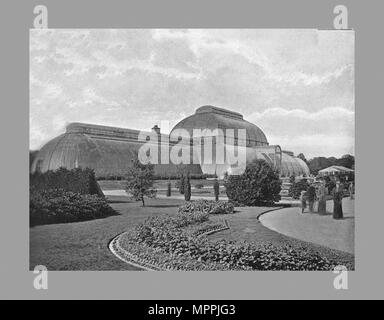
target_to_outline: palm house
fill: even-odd
[[[45,144],[39,151],[31,167],[32,172],[53,170],[63,167],[70,169],[80,167],[93,168],[97,177],[121,177],[125,175],[133,160],[137,155],[139,148],[146,142],[138,138],[144,133],[136,130],[81,123],[71,123],[66,128],[66,132],[54,138]],[[256,159],[264,159],[279,172],[282,177],[309,175],[309,170],[306,163],[289,152],[284,151],[277,145],[269,145],[266,135],[258,126],[243,119],[242,115],[236,112],[212,106],[202,106],[196,110],[194,114],[180,121],[171,131],[169,135],[160,133],[160,128],[155,126],[148,132],[148,137],[155,133],[162,144],[165,140],[171,147],[179,142],[175,137],[187,134],[191,138],[189,142],[191,146],[199,142],[201,132],[205,133],[204,137],[211,134],[215,144],[217,137],[222,134],[226,145],[243,146],[238,152],[244,152],[247,162]],[[196,160],[196,153],[192,162],[186,165],[172,164],[155,164],[155,174],[163,178],[177,176],[180,171],[181,166],[193,175],[216,174],[220,176],[225,172],[231,172],[227,165],[218,165],[214,163],[207,165]],[[239,129],[244,129],[245,135],[238,136]],[[233,135],[227,134],[233,130]]]

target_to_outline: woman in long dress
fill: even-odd
[[[306,207],[306,191],[304,190],[302,190],[300,196],[301,210],[302,208],[301,213],[304,213],[304,211]]]
[[[335,187],[332,193],[333,195],[334,208],[333,211],[333,218],[336,219],[343,219],[342,201],[343,197],[343,189],[341,184],[339,183],[341,182],[337,182]]]

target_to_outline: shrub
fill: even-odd
[[[230,214],[234,212],[234,207],[232,203],[227,202],[223,201],[201,200],[197,200],[197,201],[188,202],[179,207],[178,212],[182,214],[189,213],[198,212],[202,212],[210,214]]]
[[[190,201],[191,197],[191,188],[190,177],[188,173],[184,180],[184,197],[186,201]]]
[[[247,243],[236,243],[224,240],[213,242],[204,237],[197,237],[189,234],[185,227],[189,225],[197,225],[205,221],[209,216],[205,213],[197,212],[187,216],[179,214],[175,217],[156,217],[150,218],[129,232],[125,234],[123,246],[139,257],[141,261],[154,264],[164,269],[189,270],[331,270],[339,263],[327,259],[315,251],[309,251],[305,248],[294,248],[288,245],[278,246],[266,243],[251,244]],[[204,232],[209,227],[205,225],[201,228]]]
[[[195,183],[195,188],[197,189],[201,189],[205,186],[201,183],[197,183],[196,185]]]
[[[146,206],[145,205],[144,197],[155,198],[157,190],[153,187],[154,181],[154,165],[150,164],[151,163],[145,164],[141,163],[139,159],[134,159],[132,167],[129,168],[125,190],[132,195],[133,198],[137,201],[142,201],[142,206]]]
[[[30,195],[30,226],[45,224],[81,221],[105,217],[115,213],[113,209],[109,206],[104,197],[101,197],[97,195],[82,194],[64,190],[62,189],[38,190],[33,190],[32,188]]]
[[[281,182],[278,175],[269,165],[265,160],[257,160],[247,165],[244,174],[238,175],[226,175],[224,181],[228,198],[232,202],[248,206],[264,206],[273,205],[275,202],[280,200]]]
[[[181,174],[179,181],[177,183],[177,187],[179,190],[180,194],[184,194],[185,190],[185,178],[183,174]]]
[[[66,191],[70,191],[75,193],[86,194],[95,194],[100,196],[104,196],[96,180],[94,171],[89,168],[81,169],[83,168],[77,168],[69,170],[65,168],[60,168],[54,171],[48,171],[44,173],[36,172],[30,175],[30,185],[33,190],[38,190],[61,189]]]
[[[297,182],[294,182],[291,186],[289,190],[289,196],[293,198],[294,199],[299,199],[301,191],[307,191],[309,184],[306,179],[303,179]]]
[[[215,200],[218,201],[219,199],[220,187],[218,182],[217,179],[216,179],[214,183],[214,187],[213,185],[214,190]]]

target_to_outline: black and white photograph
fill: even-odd
[[[338,266],[354,271],[355,130],[354,75],[354,30],[280,29],[35,29],[30,31],[30,217],[30,269],[43,264],[48,270],[213,271],[308,270],[329,271]]]

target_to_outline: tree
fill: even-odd
[[[355,160],[354,156],[347,154],[348,155],[343,155],[341,158],[336,160],[336,165],[343,166],[352,169],[352,168],[354,164]]]
[[[306,179],[301,179],[300,181],[294,182],[291,186],[289,190],[289,196],[293,198],[294,199],[299,199],[301,191],[307,191],[309,184]]]
[[[179,190],[180,194],[184,194],[185,190],[185,177],[183,173],[181,173],[180,178],[177,184],[177,186]]]
[[[166,193],[167,197],[169,197],[171,196],[171,184],[170,179],[168,179],[167,188],[167,195]]]
[[[258,159],[246,165],[247,167],[244,173],[240,175],[225,175],[225,182],[226,192],[230,201],[243,205],[252,206],[260,206],[271,205],[275,202],[280,200],[281,182],[278,173],[273,170],[273,168],[264,160]]]
[[[296,157],[299,158],[305,162],[305,163],[309,163],[308,162],[306,158],[303,153],[301,153]]]
[[[154,180],[154,167],[151,163],[146,164],[142,164],[138,159],[132,160],[133,164],[130,168],[127,177],[126,191],[131,194],[136,201],[142,201],[142,205],[145,206],[144,197],[154,198],[156,195],[156,190],[153,186]]]
[[[316,175],[318,174],[318,171],[333,165],[335,164],[335,159],[331,157],[332,158],[320,157],[316,157],[308,161],[308,166],[310,170],[310,173]]]
[[[219,189],[220,189],[218,180],[216,179],[215,179],[213,187],[214,189],[215,200],[218,201],[219,199]]]
[[[184,179],[184,197],[186,201],[190,201],[191,197],[191,186],[189,173],[187,173],[186,177]]]
[[[308,161],[308,166],[310,170],[311,174],[317,175],[319,170],[321,170],[331,166],[334,165],[342,166],[353,169],[355,160],[354,156],[347,154],[342,156],[342,157],[338,159],[334,157],[316,157]]]

